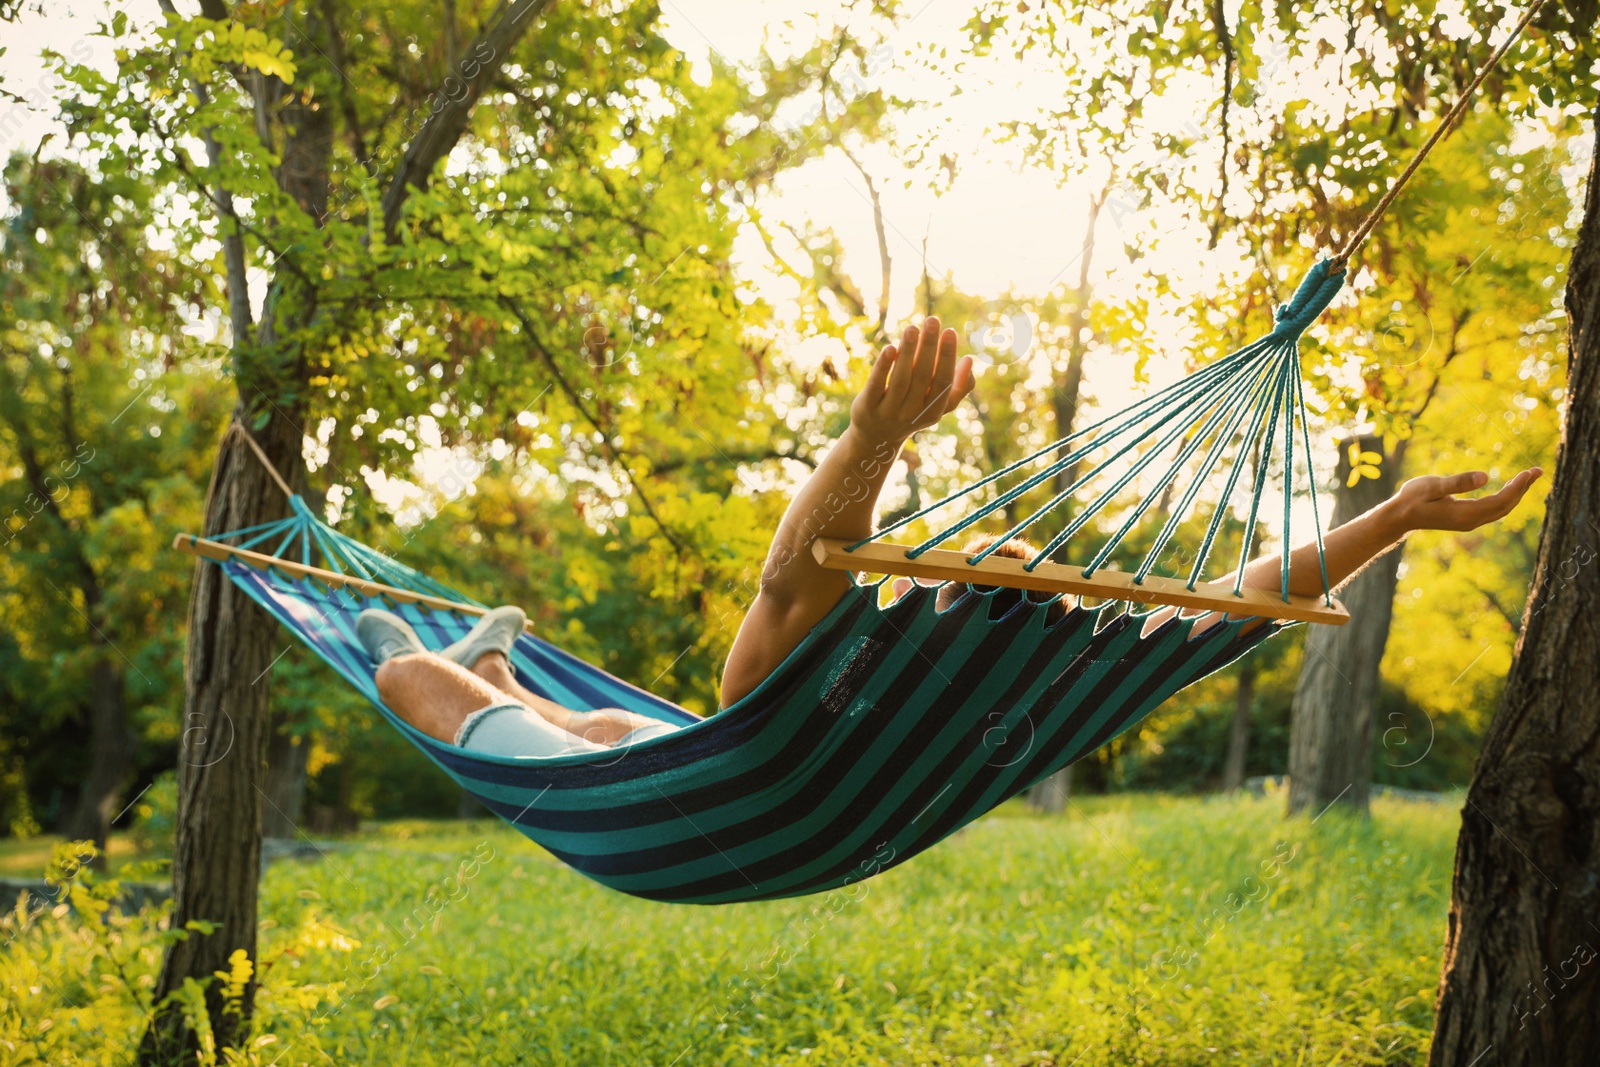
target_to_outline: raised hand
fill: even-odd
[[[1542,475],[1542,469],[1535,467],[1518,473],[1497,492],[1488,496],[1462,500],[1455,495],[1481,489],[1489,481],[1486,473],[1477,471],[1448,476],[1425,476],[1412,479],[1403,484],[1393,500],[1403,526],[1409,530],[1436,530],[1468,531],[1502,518],[1514,509],[1537,478]]]
[[[936,423],[970,392],[974,383],[971,357],[956,358],[958,335],[952,328],[941,331],[938,317],[929,316],[920,328],[908,326],[898,346],[889,345],[880,353],[865,387],[852,404],[851,421],[856,430],[875,440],[899,442]]]

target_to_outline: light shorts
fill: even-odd
[[[456,745],[466,750],[491,755],[522,758],[559,756],[580,753],[602,752],[675,731],[679,727],[663,722],[639,727],[624,736],[613,746],[592,742],[550,723],[531,709],[519,702],[492,705],[474,712],[463,722],[454,739]]]

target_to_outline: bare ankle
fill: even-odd
[[[487,679],[504,676],[510,674],[509,660],[504,653],[497,651],[489,651],[480,656],[471,668],[474,673]]]

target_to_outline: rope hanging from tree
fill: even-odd
[[[1490,56],[1418,151],[1339,249],[1313,265],[1288,303],[1277,308],[1272,332],[1174,383],[882,528],[871,537],[853,544],[821,538],[814,547],[818,560],[830,568],[971,581],[1010,587],[1336,623],[1349,620],[1329,589],[1298,341],[1343,288],[1349,262],[1433,149],[1462,117],[1479,87],[1521,35],[1545,0],[1534,0],[1504,42]],[[1252,596],[1242,585],[1265,493],[1274,479],[1281,489],[1283,562],[1279,596]],[[1204,484],[1232,452],[1224,484],[1185,581],[1173,581],[1151,573],[1196,504]],[[1291,597],[1288,549],[1293,546],[1292,507],[1298,462],[1309,497],[1322,580],[1320,597]],[[1231,592],[1198,586],[1246,464],[1254,460],[1249,503]],[[1021,507],[1025,495],[1059,478],[1071,483],[1007,528],[986,548],[971,554],[940,551],[937,546],[995,514]],[[1142,497],[1128,506],[1127,516],[1084,566],[1067,567],[1049,560],[1096,517],[1111,510],[1143,477]],[[1103,478],[1110,482],[1024,563],[994,555],[998,549],[1077,498],[1089,484]],[[1188,481],[1131,574],[1103,570],[1155,502],[1179,486],[1181,475]],[[992,496],[914,545],[889,544],[881,539],[992,486]],[[1077,466],[1095,454],[1101,457],[1081,476]],[[1163,471],[1155,464],[1169,452],[1172,457]],[[1021,480],[1001,488],[1014,475]]]

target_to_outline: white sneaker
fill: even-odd
[[[397,615],[381,609],[367,609],[358,616],[355,628],[356,635],[376,665],[400,655],[426,651],[426,647],[410,625]]]
[[[526,616],[521,608],[507,605],[491,610],[460,640],[441,650],[439,654],[458,663],[470,670],[485,653],[498,652],[508,655],[517,638],[524,631]]]

